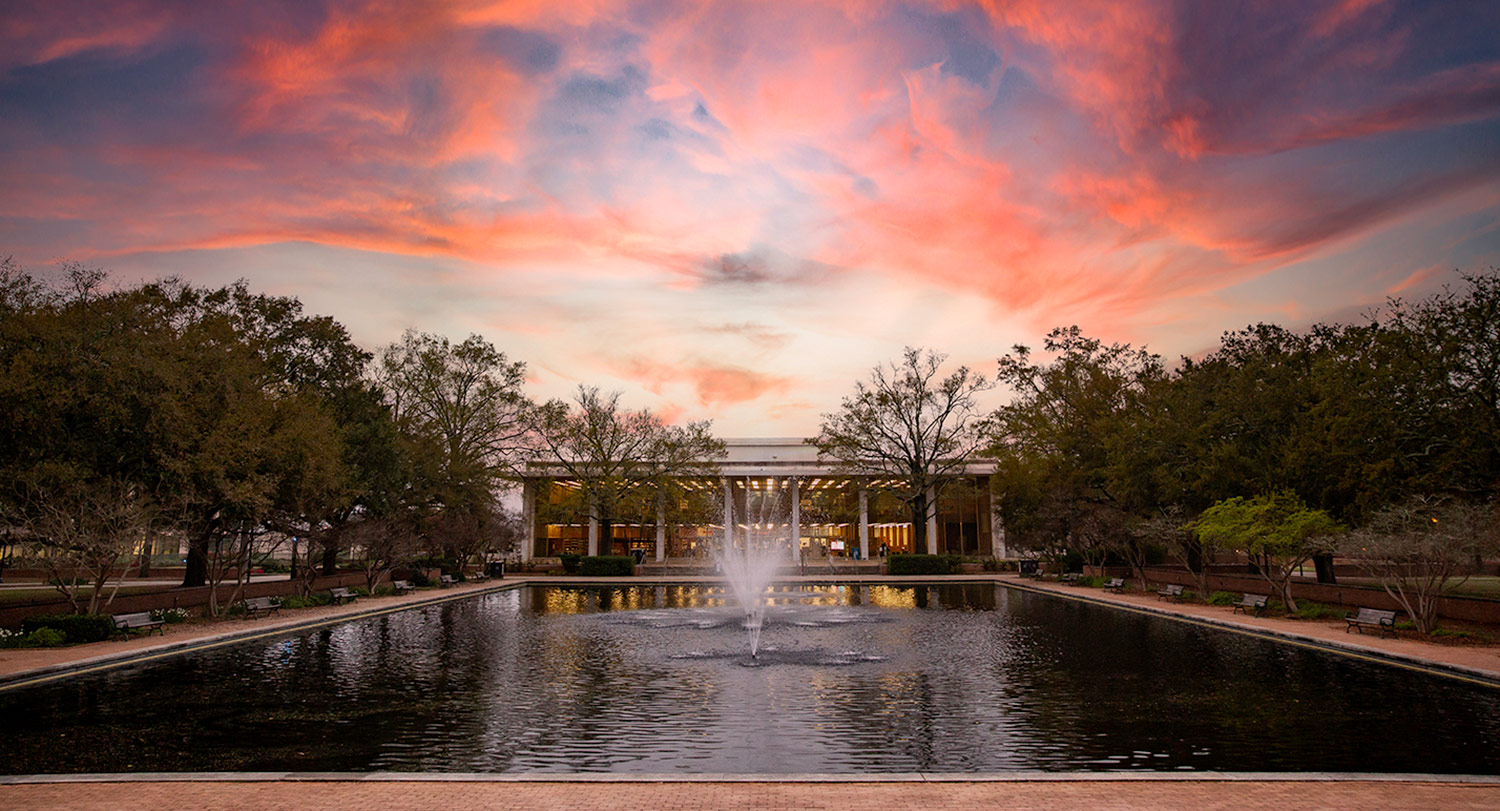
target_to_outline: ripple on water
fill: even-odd
[[[686,589],[615,589],[612,597],[581,600],[522,590],[512,598],[458,601],[0,694],[0,717],[16,720],[0,738],[0,764],[13,773],[73,771],[355,771],[371,769],[494,772],[774,773],[1137,769],[1411,771],[1410,741],[1422,741],[1421,770],[1500,774],[1500,691],[1238,636],[993,587],[943,586],[905,592],[893,587],[863,604],[815,605],[789,598],[767,610],[759,655],[751,658],[742,614]]]

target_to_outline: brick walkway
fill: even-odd
[[[654,810],[734,808],[779,809],[922,809],[1033,809],[1056,808],[1123,809],[1187,808],[1195,811],[1267,809],[1500,809],[1500,786],[1443,783],[1339,782],[1078,781],[1074,782],[836,783],[541,783],[400,781],[394,782],[192,782],[35,784],[0,786],[0,807],[18,809],[250,809],[300,811],[319,808],[400,808],[404,811],[464,811],[468,809],[650,809]]]

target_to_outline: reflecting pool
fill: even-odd
[[[720,589],[684,586],[585,589],[527,587],[0,693],[0,714],[9,730],[0,740],[0,769],[9,773],[153,771],[351,771],[737,773],[980,772],[1018,770],[1174,770],[1500,773],[1500,689],[997,585],[827,586],[781,590],[767,613],[758,656],[751,658],[741,620]]]

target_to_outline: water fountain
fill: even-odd
[[[748,633],[752,659],[758,655],[761,633],[765,623],[771,584],[780,566],[794,560],[800,552],[800,539],[792,537],[792,525],[789,507],[782,505],[782,494],[773,479],[764,492],[747,493],[743,506],[737,505],[732,493],[726,491],[724,510],[728,530],[718,541],[714,554],[715,560],[726,581],[729,593],[744,613],[743,626]]]

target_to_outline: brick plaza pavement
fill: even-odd
[[[0,808],[106,810],[175,808],[307,811],[311,808],[402,809],[406,811],[465,811],[472,809],[588,809],[673,811],[677,809],[914,809],[1141,809],[1184,808],[1198,811],[1266,809],[1500,809],[1500,785],[1426,782],[1183,781],[905,782],[794,783],[790,782],[663,783],[563,782],[435,782],[417,781],[59,783],[0,786]]]

